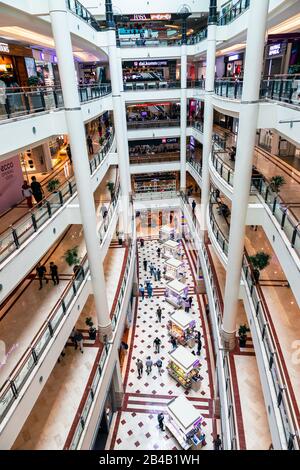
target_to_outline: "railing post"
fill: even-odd
[[[50,320],[48,323],[48,327],[50,334],[51,337],[53,337],[53,333],[54,334],[52,326]]]
[[[42,89],[40,92],[40,96],[43,110],[46,110],[46,106],[45,101],[44,92]]]
[[[51,207],[51,206],[48,200],[46,202],[47,210],[50,218],[52,216]]]
[[[66,308],[65,302],[63,298],[61,301],[61,305],[64,313],[65,314],[67,309]]]
[[[70,181],[68,181],[69,190],[71,197],[73,194],[73,190],[72,185]]]
[[[35,364],[37,364],[38,360],[38,358],[36,352],[34,348],[31,348],[31,353]]]
[[[277,201],[277,197],[275,197],[273,202],[272,213],[274,215],[276,209]]]
[[[60,191],[58,192],[61,206],[63,206],[64,202],[62,192]]]
[[[11,226],[13,238],[16,248],[19,248],[20,244],[18,238],[16,230],[13,226]]]
[[[31,216],[32,224],[35,231],[37,231],[37,225],[35,215],[32,211]]]
[[[298,225],[297,223],[297,225],[294,229],[291,242],[291,246],[294,248],[297,236],[298,228],[299,223]]]
[[[287,214],[287,210],[286,208],[283,212],[281,223],[281,229],[283,229],[285,224],[286,214]]]

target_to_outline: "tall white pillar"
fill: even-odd
[[[67,15],[66,4],[64,0],[49,0],[49,8],[52,28],[58,62],[69,137],[73,163],[73,168],[75,176],[85,240],[91,276],[100,338],[104,336],[111,337],[112,331],[109,309],[106,294],[106,288],[99,240],[96,225],[96,216],[94,200],[91,183],[89,163],[86,144],[86,138],[76,79],[72,47]]]
[[[225,347],[232,349],[235,344],[236,322],[241,273],[242,260],[244,251],[245,225],[249,199],[252,169],[259,105],[259,95],[261,75],[262,70],[266,28],[269,0],[251,0],[247,37],[246,58],[245,62],[244,79],[237,146],[231,218],[228,259],[228,266],[226,279],[222,331],[222,335]]]
[[[181,127],[180,136],[180,189],[185,192],[186,186],[186,142],[187,120],[187,47],[185,43],[181,47],[181,89],[180,112],[180,129]]]
[[[108,32],[108,38],[109,62],[111,81],[113,102],[114,120],[117,143],[118,160],[120,176],[121,198],[121,209],[120,220],[124,233],[127,234],[129,230],[128,222],[129,220],[128,212],[129,202],[129,194],[131,191],[130,171],[127,132],[126,111],[124,98],[121,94],[122,68],[120,64],[121,58],[116,45],[115,30],[111,28]]]
[[[216,24],[208,24],[207,45],[206,69],[205,88],[204,109],[203,141],[202,158],[202,177],[201,200],[201,227],[204,232],[207,228],[206,216],[207,208],[209,203],[210,191],[209,159],[212,148],[213,120],[213,113],[214,113],[212,101],[212,95],[214,92],[215,68],[216,40]]]
[[[272,155],[276,155],[277,156],[279,152],[279,146],[280,138],[279,134],[275,131],[273,129],[272,134],[271,147],[271,151]]]
[[[43,157],[46,169],[47,172],[51,171],[53,168],[51,153],[50,151],[49,144],[50,143],[46,142],[42,144]]]
[[[116,408],[121,408],[122,406],[124,394],[124,389],[122,375],[119,359],[120,358],[118,358],[115,364],[115,366],[112,378],[114,395],[114,399]]]

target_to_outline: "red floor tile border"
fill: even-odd
[[[112,435],[112,437],[109,450],[114,450],[114,448],[116,440],[119,427],[121,419],[121,411],[117,411],[117,416]]]
[[[234,404],[236,412],[236,421],[238,430],[238,434],[239,446],[240,450],[246,450],[246,443],[245,436],[243,419],[241,407],[240,397],[238,385],[237,376],[234,360],[234,354],[230,353],[229,355],[230,369],[232,381],[232,385],[234,397]]]

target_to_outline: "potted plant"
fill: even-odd
[[[285,180],[283,176],[277,175],[278,176],[273,176],[270,180],[270,186],[271,190],[277,193],[281,192],[280,191],[281,186],[285,184]]]
[[[99,143],[101,147],[104,143],[105,142],[105,138],[102,136],[101,138],[100,136]]]
[[[34,87],[38,86],[38,85],[40,81],[38,77],[36,76],[32,76],[28,77],[27,83],[29,87]]]
[[[243,348],[246,346],[247,334],[250,330],[245,323],[244,325],[240,325],[238,332],[239,338],[239,345],[242,349]]]
[[[55,192],[58,187],[60,183],[58,179],[53,179],[48,182],[47,188],[49,192]]]
[[[92,320],[92,317],[87,317],[85,321],[86,325],[89,326],[89,337],[91,340],[95,340],[96,338],[97,330],[94,326],[94,324]]]
[[[250,256],[249,259],[250,263],[252,264],[253,270],[254,279],[256,283],[259,281],[260,276],[260,272],[268,266],[270,261],[271,256],[261,251],[261,252],[256,253],[254,256]]]
[[[78,265],[80,264],[80,260],[78,254],[78,246],[76,246],[72,248],[67,250],[64,255],[64,258],[67,263],[69,266]]]
[[[113,199],[115,191],[115,186],[114,182],[110,181],[108,181],[106,186],[107,186],[108,189],[110,193],[111,197],[111,199]]]

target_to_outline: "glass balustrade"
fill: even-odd
[[[81,18],[84,21],[88,23],[91,27],[97,31],[100,31],[101,29],[95,17],[92,15],[90,13],[78,0],[66,0],[66,4],[68,9],[77,16]]]
[[[25,243],[32,235],[52,217],[69,201],[76,191],[76,185],[75,178],[72,177],[61,185],[56,191],[52,193],[44,199],[32,209],[23,217],[17,220],[11,227],[0,234],[0,264],[4,262],[11,254],[19,249],[21,245]],[[110,150],[113,140],[113,134],[100,150],[90,161],[90,169],[91,175],[97,169]]]
[[[218,23],[219,26],[223,26],[229,24],[242,14],[249,8],[250,4],[250,0],[238,0],[240,1],[234,3],[234,5],[230,6],[230,2],[229,1],[229,5],[221,15],[219,18]]]
[[[181,88],[181,84],[180,80],[175,80],[171,81],[165,80],[161,80],[159,81],[150,81],[144,82],[140,81],[134,82],[124,82],[123,87],[124,85],[124,91],[149,91],[153,90],[170,89],[179,89]]]
[[[242,96],[243,83],[242,79],[219,79],[215,80],[215,94],[222,97],[236,100],[236,99],[240,100]]]

